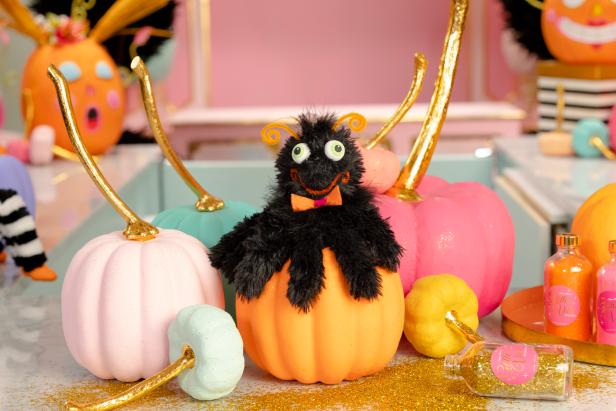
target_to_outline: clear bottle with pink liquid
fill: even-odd
[[[595,315],[596,342],[604,344],[616,345],[616,240],[609,241],[609,251],[611,255],[610,261],[604,265],[598,270],[596,278]]]

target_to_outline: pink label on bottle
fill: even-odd
[[[545,313],[548,320],[553,324],[557,326],[567,326],[574,322],[578,317],[580,310],[580,302],[578,297],[574,290],[562,285],[554,285],[556,286],[549,287],[545,295]]]
[[[494,375],[502,382],[509,385],[514,385],[523,384],[533,379],[537,371],[538,365],[538,355],[533,347],[525,344],[508,344],[499,347],[491,354],[491,368]]]
[[[604,291],[599,294],[597,305],[597,314],[598,322],[602,330],[609,333],[616,333],[616,291],[610,291]]]

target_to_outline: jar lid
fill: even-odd
[[[559,246],[572,246],[574,247],[579,245],[580,241],[579,236],[575,234],[571,233],[563,233],[565,234],[560,234],[556,235],[556,245]]]

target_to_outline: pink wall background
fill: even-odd
[[[209,101],[210,106],[322,105],[362,103],[390,103],[400,101],[407,91],[412,75],[412,56],[415,51],[425,52],[429,62],[429,73],[420,100],[427,101],[431,94],[449,14],[449,0],[432,0],[426,8],[426,0],[258,0],[211,0],[211,71]],[[500,100],[510,93],[516,80],[506,66],[500,52],[500,33],[503,25],[500,5],[497,0],[472,1],[453,98],[458,101],[476,98],[476,86],[470,72],[481,64],[487,75],[481,79],[480,89],[485,97]],[[168,100],[179,106],[184,105],[190,97],[188,37],[185,4],[177,11],[176,38],[178,43],[173,67],[164,87]],[[470,34],[472,29],[483,33],[478,43]],[[485,62],[478,59],[480,54],[486,55]],[[478,12],[483,18],[472,18]]]

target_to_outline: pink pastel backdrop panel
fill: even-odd
[[[195,90],[191,84],[191,71],[200,67],[201,62],[191,61],[190,39],[201,34],[189,32],[194,24],[189,24],[186,3],[193,0],[182,0],[176,10],[174,28],[176,43],[173,67],[164,85],[165,100],[177,106],[182,106],[189,102],[193,93],[209,94],[208,106],[283,105],[325,105],[345,103],[396,103],[403,97],[411,76],[412,52],[423,51],[430,61],[427,89],[433,83],[449,12],[449,1],[432,2],[428,8],[424,0],[315,0],[308,2],[280,0],[218,0],[209,2],[211,36],[204,35],[211,47],[211,55],[205,57],[204,75],[211,90]],[[481,16],[469,19],[459,70],[459,81],[454,90],[454,100],[502,99],[510,93],[515,81],[501,53],[501,32],[504,25],[500,2],[492,0],[471,3],[471,16]],[[473,77],[470,69],[482,68],[486,75]],[[427,101],[431,93],[424,91],[419,101]]]
[[[433,84],[449,17],[449,1],[430,2],[430,8],[422,1],[381,0],[314,0],[309,2],[273,0],[227,0],[211,2],[212,79],[211,106],[276,105],[317,105],[360,103],[385,103],[399,101],[405,94],[412,76],[413,52],[423,51],[431,64],[425,85]],[[458,74],[460,80],[454,90],[454,100],[468,99],[469,58],[470,47],[464,47]],[[422,100],[428,100],[431,92],[423,92]]]
[[[469,182],[450,184],[438,177],[426,176],[418,191],[424,200],[414,203],[406,203],[385,195],[378,195],[376,199],[381,215],[389,221],[399,243],[405,249],[399,270],[405,294],[409,292],[415,280],[428,275],[450,273],[464,279],[477,295],[479,302],[479,316],[485,316],[499,306],[509,286],[513,265],[514,241],[514,226],[506,207],[494,191],[479,183]]]
[[[125,240],[119,231],[97,237],[87,243],[73,258],[65,276],[61,299],[63,328],[68,348],[77,362],[97,377],[105,379],[113,378],[127,382],[149,377],[169,364],[167,329],[170,323],[182,308],[197,304],[208,304],[224,308],[224,297],[220,275],[210,264],[206,249],[198,240],[177,230],[162,230],[155,239],[143,242]]]

